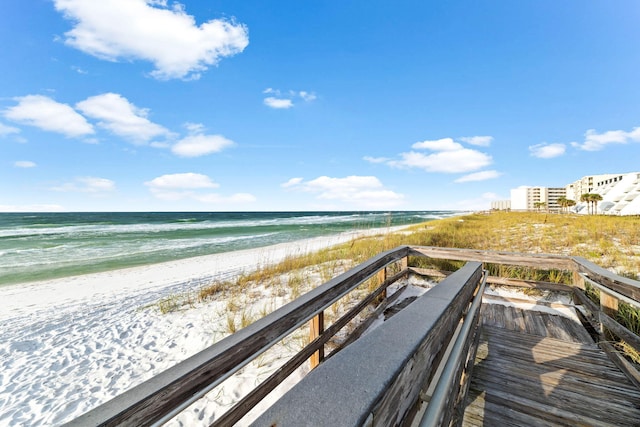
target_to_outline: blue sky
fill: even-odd
[[[492,200],[509,198],[509,190],[522,185],[563,186],[587,174],[640,171],[640,4],[637,0],[597,1],[355,1],[283,1],[23,0],[2,2],[0,14],[0,211],[131,211],[368,210],[488,209]]]

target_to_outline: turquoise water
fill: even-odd
[[[300,212],[126,213],[0,213],[0,285],[56,278],[142,265],[197,256],[265,246],[348,231],[412,224],[455,215],[455,211],[411,211],[407,212]]]

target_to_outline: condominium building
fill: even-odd
[[[492,201],[491,204],[491,209],[494,210],[500,210],[502,211],[507,210],[505,211],[511,210],[511,200],[498,200],[496,201]]]
[[[583,194],[591,193],[600,195],[603,199],[596,204],[596,212],[600,214],[619,215],[640,215],[640,171],[631,173],[592,175],[586,176],[564,187],[537,187],[523,186],[511,190],[510,209],[515,210],[547,210],[553,212],[557,212],[561,210],[558,200],[562,197],[575,201],[576,205],[571,210],[576,213],[583,214],[589,213],[589,207],[587,202],[582,202],[581,198]]]
[[[595,181],[590,193],[599,194],[603,199],[597,203],[596,211],[600,214],[619,215],[640,215],[640,172],[634,172],[632,173],[609,175],[605,178],[600,178]],[[588,212],[587,202],[580,202],[580,195],[576,200],[578,203],[575,208],[575,212],[585,214]]]
[[[566,186],[566,197],[579,203],[582,194],[593,193],[595,189],[602,186],[606,182],[617,182],[623,174],[603,174],[599,175],[594,175],[586,176]]]
[[[546,210],[556,212],[560,210],[560,206],[557,201],[561,197],[566,197],[566,189],[563,187],[535,187],[523,186],[511,190],[511,210]]]

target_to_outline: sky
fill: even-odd
[[[178,211],[488,210],[492,201],[510,198],[510,189],[524,185],[560,187],[589,174],[640,172],[640,0],[561,0],[393,1],[191,0],[19,0],[0,3],[0,212],[62,211]]]

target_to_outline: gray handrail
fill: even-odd
[[[435,427],[440,426],[442,415],[444,412],[451,396],[451,390],[457,380],[458,381],[457,375],[460,366],[468,355],[464,350],[477,318],[482,301],[487,279],[487,272],[483,271],[483,280],[468,312],[464,319],[463,324],[441,374],[427,407],[419,425],[421,427]]]

